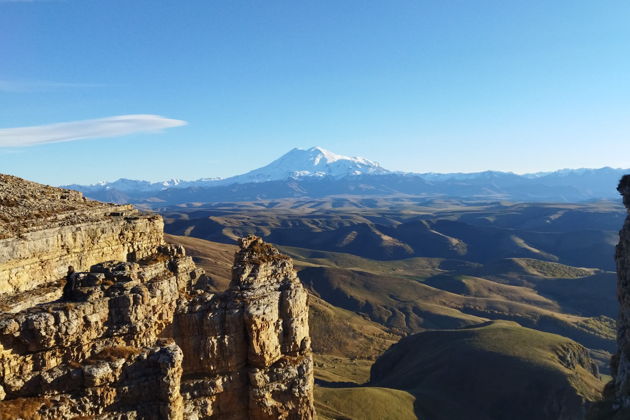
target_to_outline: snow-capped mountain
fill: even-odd
[[[172,179],[163,181],[153,182],[121,178],[112,182],[104,182],[104,181],[89,185],[79,185],[75,184],[63,186],[65,188],[75,189],[86,193],[90,192],[108,190],[113,190],[121,192],[143,192],[145,193],[156,192],[172,188],[186,188],[198,186],[207,186],[220,180],[222,178],[204,178],[193,181],[186,181],[178,179]]]
[[[65,186],[65,188],[76,189],[86,193],[107,190],[114,190],[120,192],[140,192],[145,193],[162,191],[168,189],[178,189],[194,187],[202,187],[223,186],[233,184],[256,183],[272,181],[280,181],[292,178],[315,177],[331,177],[337,179],[354,175],[369,175],[386,174],[391,172],[381,167],[378,163],[359,157],[349,157],[336,154],[319,147],[313,147],[306,150],[295,148],[271,163],[258,169],[239,175],[223,179],[219,178],[204,178],[192,181],[185,181],[178,179],[154,182],[126,179],[122,178],[112,182],[101,182],[87,186],[74,184]]]
[[[322,197],[333,195],[390,195],[401,194],[425,197],[459,198],[492,200],[570,202],[603,199],[614,199],[618,196],[615,187],[620,177],[630,170],[609,168],[591,169],[566,169],[552,172],[520,175],[508,172],[489,171],[474,173],[413,173],[393,172],[383,168],[377,163],[363,158],[338,155],[318,146],[307,149],[294,149],[265,166],[243,174],[224,179],[204,178],[190,182],[176,179],[159,182],[153,182],[123,179],[86,186],[72,185],[65,187],[81,191],[89,197],[103,201],[144,204],[150,206],[158,206],[197,202],[250,201],[265,198],[281,198],[301,196]]]
[[[255,183],[306,177],[323,177],[342,178],[347,176],[387,174],[391,172],[381,167],[378,163],[359,157],[350,157],[336,154],[320,147],[313,147],[306,150],[295,148],[271,163],[265,166],[240,175],[221,180],[218,184],[223,185],[238,183]]]

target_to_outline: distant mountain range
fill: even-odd
[[[69,185],[65,188],[77,189],[86,192],[96,192],[106,190],[114,190],[122,192],[132,192],[136,193],[161,191],[173,188],[180,189],[196,187],[211,187],[235,184],[260,183],[292,179],[311,178],[329,178],[340,179],[348,176],[388,174],[392,172],[381,167],[378,163],[359,157],[349,157],[335,154],[320,147],[313,147],[306,150],[297,148],[293,149],[278,159],[265,166],[240,175],[227,178],[204,178],[192,181],[173,179],[157,182],[151,182],[139,180],[119,179],[113,182],[102,182],[90,185]]]
[[[601,168],[597,169],[564,169],[559,171],[519,175],[508,172],[489,171],[474,173],[414,173],[396,172],[385,169],[375,162],[363,158],[338,155],[319,147],[314,147],[306,150],[295,148],[270,164],[243,174],[223,179],[217,178],[203,178],[192,182],[175,179],[159,182],[123,179],[90,185],[68,185],[63,187],[81,191],[88,197],[104,201],[162,206],[190,203],[246,201],[302,197],[319,198],[334,195],[386,196],[401,195],[435,198],[448,198],[472,200],[489,200],[570,202],[617,198],[616,185],[622,174],[630,173],[630,169]]]

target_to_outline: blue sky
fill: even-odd
[[[469,172],[487,169],[526,172],[572,167],[630,167],[630,5],[627,1],[537,0],[314,1],[124,0],[0,0],[0,147],[0,171],[51,184],[87,183],[124,177],[150,180],[230,176],[264,165],[294,147],[322,146],[337,153],[364,156],[390,169],[420,172]],[[54,143],[49,140],[84,138]]]

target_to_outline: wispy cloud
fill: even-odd
[[[136,133],[149,132],[155,132],[174,127],[186,125],[186,121],[165,118],[157,115],[143,114],[123,115],[104,118],[35,126],[0,129],[0,147],[21,147],[47,143],[64,142],[95,138],[107,138],[123,136]]]
[[[52,90],[62,89],[83,88],[90,88],[105,87],[108,86],[104,84],[88,83],[82,83],[60,82],[36,80],[0,80],[0,92],[32,92]],[[0,3],[7,1],[5,0],[0,0]]]

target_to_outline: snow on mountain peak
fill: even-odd
[[[389,172],[377,163],[358,157],[350,157],[339,155],[317,146],[306,149],[295,148],[271,163],[265,166],[242,175],[224,179],[223,183],[236,183],[263,182],[277,180],[283,180],[291,178],[314,177],[328,177],[340,178],[353,175],[372,174],[384,174]]]
[[[318,164],[321,159],[325,159],[326,163],[330,164],[334,162],[343,160],[355,162],[360,164],[369,166],[380,167],[378,163],[359,157],[350,157],[336,154],[321,147],[317,146],[310,148],[305,151],[315,156],[315,163]],[[300,149],[293,149],[296,150],[302,150]]]
[[[317,146],[306,149],[295,148],[266,166],[251,171],[244,174],[223,179],[217,178],[204,178],[193,181],[186,181],[175,178],[158,182],[126,179],[122,178],[112,182],[100,182],[96,184],[84,186],[76,185],[66,186],[72,188],[77,188],[83,191],[114,190],[125,192],[152,192],[170,189],[177,189],[193,187],[203,187],[256,182],[279,181],[293,178],[316,177],[326,177],[341,178],[348,176],[386,174],[391,172],[381,167],[378,163],[359,157],[350,157],[336,154],[321,147]]]
[[[331,163],[339,160],[346,159],[353,159],[340,155],[334,153],[320,147],[316,146],[309,149],[306,151],[314,155],[314,162],[316,166],[323,158],[327,163]],[[301,149],[296,149],[299,150]]]

